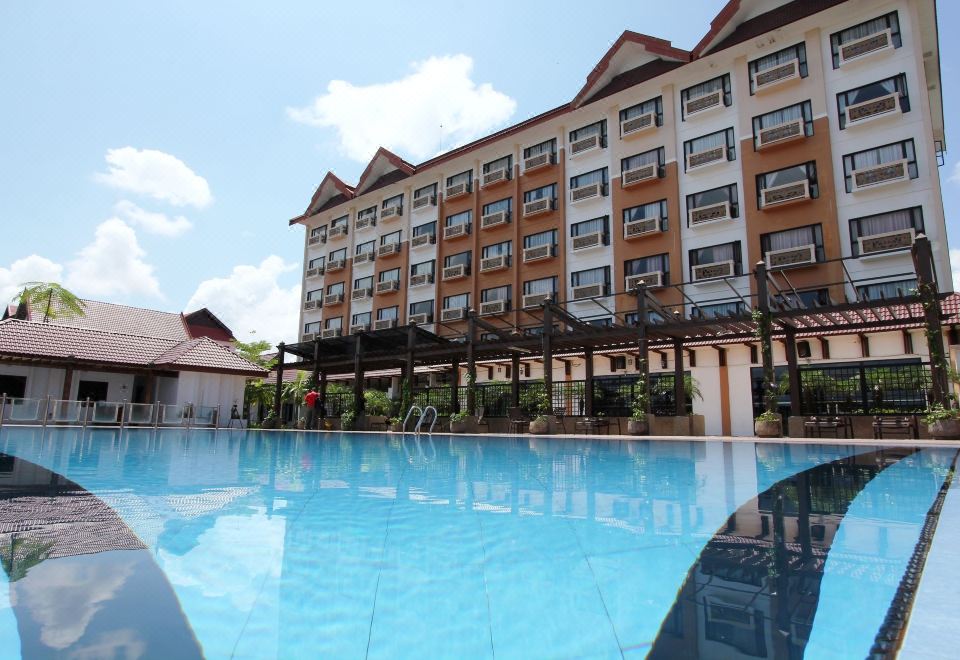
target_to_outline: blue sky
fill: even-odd
[[[557,2],[492,2],[484,11],[450,2],[284,3],[175,2],[0,3],[0,224],[0,295],[7,299],[24,279],[59,279],[87,297],[174,311],[207,304],[242,337],[256,335],[275,341],[296,335],[303,228],[288,228],[285,220],[300,213],[328,168],[353,183],[366,164],[361,154],[383,134],[402,141],[385,145],[415,163],[422,160],[415,151],[432,152],[566,103],[578,90],[592,67],[625,28],[665,38],[689,49],[704,35],[723,0],[675,3],[614,1],[588,11],[556,10]],[[958,43],[941,38],[948,141],[956,146],[941,171],[952,246],[960,249],[960,234],[950,211],[960,202],[960,133],[956,133]],[[438,78],[457,81],[455,93],[445,94],[447,128],[458,121],[459,130],[448,136],[399,129],[418,118],[428,126],[438,111],[436,99],[418,93]],[[354,127],[366,118],[348,110],[368,98],[404,98],[367,135]],[[957,2],[940,2],[940,26],[960,22]]]

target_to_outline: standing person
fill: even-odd
[[[315,386],[305,395],[304,400],[307,409],[306,414],[306,423],[305,428],[308,430],[314,430],[316,418],[316,404],[319,396]]]

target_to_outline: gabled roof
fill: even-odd
[[[142,336],[161,338],[178,341],[188,340],[190,336],[181,314],[141,308],[92,300],[83,300],[85,312],[83,316],[58,319],[52,321],[58,325]],[[44,322],[42,310],[31,309],[27,320],[38,323]]]
[[[381,179],[391,173],[399,172],[404,175],[398,178],[404,178],[416,172],[416,167],[383,147],[380,147],[366,167],[355,187],[354,194],[359,195],[366,191]],[[393,180],[399,180],[395,176]]]
[[[306,210],[302,215],[290,220],[289,224],[294,224],[307,217],[319,211],[334,197],[340,195],[347,199],[351,199],[355,196],[353,188],[345,183],[332,172],[328,171],[317,188]]]
[[[184,323],[187,327],[189,335],[195,339],[202,336],[208,337],[217,341],[233,341],[235,338],[231,330],[215,315],[208,309],[204,307],[193,312],[182,314]]]

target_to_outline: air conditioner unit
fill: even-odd
[[[374,261],[375,256],[375,252],[372,250],[368,250],[354,255],[353,262],[354,266],[365,264]]]
[[[381,221],[391,220],[397,218],[402,215],[402,207],[399,205],[394,205],[383,208],[381,211],[380,218],[381,216]]]
[[[328,295],[324,301],[324,306],[331,306],[343,303],[343,296],[342,292],[337,294],[332,294]]]
[[[526,263],[550,258],[554,256],[552,245],[547,244],[523,249],[523,261]]]
[[[483,303],[481,303],[480,310],[480,315],[494,315],[506,313],[508,310],[508,304],[506,300],[499,300]]]
[[[639,287],[639,284],[642,280],[647,288],[658,288],[663,286],[663,275],[662,271],[656,271],[625,277],[625,291],[630,292]]]
[[[686,159],[686,166],[688,171],[714,164],[720,162],[725,162],[727,159],[727,145],[722,145],[702,151],[687,154]]]
[[[441,322],[450,322],[463,320],[466,312],[465,308],[451,308],[441,310]]]
[[[757,137],[757,144],[758,148],[762,148],[799,138],[805,138],[805,121],[802,119],[797,119],[775,126],[760,130]]]
[[[724,277],[729,277],[734,275],[734,262],[730,260],[718,262],[698,265],[693,267],[693,277],[694,281],[701,281]]]
[[[859,250],[861,255],[868,255],[909,248],[914,244],[915,238],[915,230],[911,228],[907,229],[858,237]]]
[[[463,222],[458,224],[444,227],[444,240],[466,236],[470,234],[470,227],[469,223]]]
[[[712,599],[705,599],[705,608],[706,620],[710,623],[714,623],[729,627],[738,628],[745,631],[753,631],[756,627],[754,620],[754,609],[745,605]]]
[[[685,116],[692,116],[715,108],[722,107],[724,93],[722,89],[719,89],[697,97],[687,99],[684,105]]]
[[[574,287],[573,286],[571,298],[575,300],[598,297],[605,295],[605,284],[591,284],[589,285]]]
[[[379,319],[373,322],[373,330],[383,330],[395,328],[397,325],[397,319]]]
[[[620,122],[621,132],[622,138],[631,137],[648,129],[656,128],[656,112],[649,112],[624,120]]]
[[[726,220],[731,218],[731,206],[729,202],[721,202],[700,207],[688,209],[689,221],[690,226],[696,226],[718,221]]]
[[[350,334],[360,334],[358,333],[369,331],[371,325],[367,324],[356,324],[350,326]]]
[[[803,180],[786,184],[765,188],[761,190],[761,208],[765,209],[794,202],[810,199],[809,180]]]
[[[345,266],[345,260],[332,260],[327,263],[326,270],[329,273],[338,271],[342,270]]]
[[[429,314],[425,313],[417,314],[410,315],[408,319],[409,323],[417,325],[424,325],[430,323]]]
[[[379,246],[377,252],[377,257],[386,257],[394,255],[399,253],[400,249],[400,242],[391,242]]]
[[[375,226],[376,222],[376,216],[372,214],[362,217],[358,217],[355,223],[355,229],[358,231],[364,230]]]
[[[433,283],[433,275],[429,273],[425,273],[410,276],[409,284],[410,288],[417,287],[428,285]]]
[[[333,338],[340,337],[342,333],[342,328],[328,328],[322,330],[320,334],[321,339],[329,339]]]
[[[413,210],[419,210],[436,204],[436,195],[422,195],[424,196],[417,197],[413,199],[412,206]]]
[[[800,78],[800,64],[798,59],[794,59],[787,62],[781,63],[753,74],[754,91],[758,92],[765,91],[782,83]]]
[[[351,296],[351,300],[357,301],[361,300],[365,300],[370,298],[372,294],[372,290],[368,288],[361,288],[359,289],[353,289]]]
[[[421,248],[435,243],[435,234],[422,234],[413,237],[410,242],[411,248]]]
[[[852,171],[851,176],[853,193],[876,186],[909,180],[909,168],[907,159],[903,159]]]
[[[323,243],[325,238],[322,234],[308,237],[308,245],[311,246],[317,245]]]
[[[305,300],[303,306],[304,311],[315,310],[318,306],[318,300]]]
[[[507,224],[509,220],[509,215],[507,211],[499,211],[481,217],[481,228],[484,229],[494,227],[501,225]]]
[[[509,171],[505,168],[498,168],[498,169],[487,172],[482,175],[482,186],[485,187],[504,182],[510,179]]]
[[[331,227],[328,232],[328,239],[336,239],[341,238],[347,236],[348,232],[348,228],[346,224],[342,224],[334,227]]]
[[[570,152],[572,156],[575,156],[594,149],[601,148],[603,145],[602,136],[598,133],[594,133],[587,137],[571,142],[570,147]]]
[[[499,270],[509,267],[509,257],[506,255],[498,255],[498,256],[481,259],[480,266],[480,272],[487,272]]]
[[[301,340],[303,342],[307,342],[314,341],[316,338],[316,333],[303,333]]]
[[[658,179],[659,171],[659,166],[656,162],[621,172],[621,187],[625,188],[645,182]]]
[[[375,289],[376,294],[384,294],[399,291],[399,280],[386,280],[377,283]]]
[[[309,279],[315,278],[322,274],[322,268],[315,267],[313,268],[308,268],[305,272],[305,277]]]
[[[870,119],[898,112],[900,109],[900,93],[892,93],[853,105],[845,107],[846,123],[847,126],[863,123]]]
[[[523,307],[528,308],[540,306],[545,300],[555,297],[553,293],[539,293],[537,294],[528,294],[523,296]]]
[[[661,221],[660,217],[652,217],[626,222],[624,224],[624,239],[633,239],[656,233],[660,233]]]
[[[524,159],[523,164],[524,172],[530,172],[553,164],[554,160],[554,154],[551,152],[543,152]]]
[[[445,198],[449,200],[458,197],[468,194],[470,191],[470,186],[468,182],[464,182],[445,187]]]
[[[816,246],[812,244],[802,246],[768,251],[766,254],[766,263],[769,269],[776,269],[811,264],[816,263]]]
[[[459,264],[453,266],[445,267],[442,272],[442,279],[445,281],[459,279],[467,276],[467,268],[465,264]]]
[[[862,57],[893,48],[892,31],[887,29],[844,44],[839,47],[839,62],[840,66]]]
[[[571,242],[572,248],[575,251],[604,246],[604,232],[596,232],[588,234],[573,237]]]
[[[570,202],[575,203],[601,196],[604,192],[604,188],[603,184],[596,182],[585,186],[581,186],[570,190]]]
[[[553,210],[553,202],[552,198],[540,198],[538,199],[529,201],[524,203],[523,208],[523,213],[524,217],[528,217],[545,213]]]

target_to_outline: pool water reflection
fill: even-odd
[[[920,528],[955,458],[956,450],[798,444],[399,436],[395,435],[7,428],[0,432],[0,554],[9,583],[7,600],[0,591],[0,642],[29,656],[116,650],[151,649],[166,629],[188,649],[192,638],[207,657],[488,657],[645,657],[800,657],[804,655],[868,655],[919,536]],[[46,612],[57,590],[70,587],[93,614],[68,621]],[[138,594],[160,594],[135,622],[117,577],[138,576]],[[68,512],[57,519],[48,515],[52,497]]]

